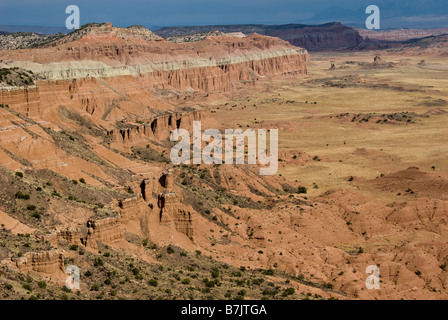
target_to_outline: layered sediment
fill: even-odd
[[[59,106],[75,107],[105,120],[116,120],[128,112],[136,113],[144,113],[148,110],[173,108],[169,104],[155,97],[155,93],[161,90],[182,91],[191,90],[203,92],[225,92],[231,90],[233,81],[255,81],[262,77],[283,74],[307,74],[306,63],[310,57],[305,49],[295,47],[285,41],[275,38],[254,34],[246,37],[236,36],[210,36],[198,41],[179,44],[166,41],[142,27],[117,28],[108,23],[89,25],[43,47],[28,49],[0,51],[0,67],[5,68],[19,67],[31,71],[36,78],[36,86],[22,87],[0,86],[0,104],[8,105],[18,111],[32,117],[42,117],[47,111]]]
[[[17,258],[12,258],[20,272],[25,273],[32,271],[39,272],[47,274],[54,274],[64,270],[64,258],[63,254],[56,250],[50,250],[52,251],[36,252],[30,252],[26,253],[23,257]]]
[[[178,231],[186,235],[192,240],[194,236],[194,230],[193,225],[194,225],[192,212],[190,211],[179,202],[179,198],[175,192],[166,191],[158,195],[158,206],[160,210],[159,217],[161,226],[175,227],[177,231]]]

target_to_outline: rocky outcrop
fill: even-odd
[[[82,236],[81,235],[81,231],[79,228],[75,227],[67,227],[66,229],[58,230],[49,234],[46,234],[39,237],[42,241],[51,243],[52,246],[57,247],[60,240],[65,241],[71,244],[80,244]]]
[[[142,194],[138,194],[133,197],[119,201],[119,210],[121,218],[123,223],[125,223],[131,220],[139,220],[148,214],[148,207],[145,202]],[[147,191],[150,196],[150,188],[148,188]]]
[[[87,233],[86,237],[82,241],[85,246],[96,249],[97,247],[97,241],[103,243],[112,245],[119,242],[124,239],[124,231],[121,220],[121,216],[113,217],[95,220],[91,219],[87,221]]]
[[[194,235],[193,218],[193,213],[180,203],[176,192],[166,191],[158,195],[158,206],[160,210],[159,217],[160,224],[163,226],[174,227],[176,228],[176,230],[186,235],[193,240]]]
[[[8,105],[16,111],[26,116],[31,117],[35,117],[39,115],[41,106],[39,88],[36,86],[32,86],[28,87],[18,87],[0,88],[0,105]]]
[[[118,129],[107,131],[107,135],[113,138],[113,141],[120,143],[136,143],[140,141],[140,139],[145,138],[160,140],[168,139],[172,131],[179,128],[187,129],[188,130],[192,128],[193,121],[199,121],[211,119],[210,110],[200,110],[182,114],[178,113],[172,113],[151,119],[140,124],[134,123],[120,123]]]
[[[62,239],[70,243],[71,244],[79,244],[81,240],[81,231],[79,228],[73,227],[68,227],[67,229],[61,230],[57,233],[58,238],[61,239]]]
[[[54,274],[64,270],[64,257],[62,253],[56,250],[50,250],[52,251],[36,252],[31,252],[25,253],[22,257],[18,258],[12,258],[20,272],[25,273],[32,271],[39,272],[47,274]]]
[[[167,171],[163,173],[159,180],[160,185],[164,188],[171,189],[174,185],[174,180],[173,176],[172,171]]]

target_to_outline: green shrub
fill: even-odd
[[[44,281],[39,281],[38,284],[39,288],[45,289],[47,287],[47,283]]]
[[[15,198],[20,199],[28,200],[30,199],[30,195],[28,194],[24,194],[20,191],[19,191],[15,194]]]
[[[132,272],[136,277],[140,272],[140,271],[136,266],[132,271]]]
[[[241,296],[245,296],[246,295],[246,291],[244,290],[242,290],[238,292],[237,295]]]
[[[154,279],[152,279],[148,281],[148,285],[155,287],[159,286],[158,285],[158,281],[157,280],[153,278]]]
[[[21,172],[17,172],[14,174],[18,177],[23,178],[23,173]]]
[[[176,251],[170,246],[168,246],[167,248],[167,252],[168,254],[172,254]]]
[[[27,290],[31,292],[32,290],[32,288],[30,284],[26,283],[27,284],[23,284],[22,287]]]
[[[56,190],[53,190],[52,195],[58,197],[58,198],[62,198],[62,194],[61,196]]]
[[[293,295],[295,293],[295,289],[293,288],[288,288],[284,290],[282,295],[285,296]]]
[[[100,258],[95,258],[94,266],[103,266],[104,264],[103,260]]]
[[[98,284],[94,284],[91,288],[90,290],[93,291],[99,291],[100,286]]]
[[[37,219],[40,220],[41,218],[41,214],[37,213],[38,212],[33,212],[32,215],[32,217]]]
[[[306,194],[307,192],[307,188],[303,186],[299,186],[298,189],[297,193],[302,194]]]
[[[262,295],[267,296],[267,295],[272,296],[274,296],[278,294],[278,290],[272,289],[274,290],[269,289],[265,289],[264,291],[263,289]]]
[[[274,275],[274,270],[272,269],[266,269],[268,270],[264,270],[263,273],[265,275]]]
[[[217,267],[214,267],[213,269],[212,267],[211,274],[213,278],[218,278],[220,274],[220,272],[218,268]]]
[[[36,206],[34,205],[28,205],[27,207],[27,211],[28,210],[32,211],[36,209]]]

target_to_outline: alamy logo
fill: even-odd
[[[65,25],[66,25],[66,28],[70,30],[79,29],[80,25],[80,10],[78,6],[74,5],[70,5],[66,7],[66,11],[65,12],[66,14],[70,14],[71,15],[67,17]]]
[[[65,282],[67,288],[73,291],[74,290],[79,290],[80,288],[80,268],[74,265],[68,265],[65,272],[70,276],[67,278]]]
[[[374,289],[380,289],[380,272],[379,268],[375,265],[369,265],[366,269],[366,273],[369,274],[365,282],[367,289],[371,290]]]
[[[374,5],[369,5],[366,9],[365,13],[371,15],[366,19],[365,24],[367,29],[371,30],[376,29],[380,29],[380,10],[378,6]]]
[[[260,175],[272,175],[276,173],[278,168],[278,129],[259,129],[257,133],[254,129],[247,129],[244,133],[242,129],[225,129],[224,141],[222,133],[216,129],[207,129],[201,135],[201,121],[193,121],[193,164],[223,164],[223,141],[225,146],[224,159],[224,164],[233,164],[235,159],[236,164],[245,164],[245,149],[247,148],[247,164],[259,164],[267,167],[260,167]],[[184,129],[177,129],[171,132],[170,141],[180,141],[171,149],[170,158],[173,164],[191,164],[191,142],[190,133]],[[267,134],[269,130],[269,144],[270,148],[269,157],[267,154]],[[202,151],[202,142],[206,142],[206,145]],[[247,146],[245,143],[247,137]]]

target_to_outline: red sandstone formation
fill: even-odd
[[[181,205],[177,196],[175,192],[164,192],[158,195],[158,206],[160,209],[160,224],[163,226],[175,227],[176,230],[188,236],[188,238],[193,239],[194,235],[193,220],[193,215],[190,208],[190,212],[185,206]]]
[[[25,88],[4,87],[0,92],[0,104],[13,106],[17,111],[32,117],[42,117],[48,112],[61,105],[81,109],[100,118],[112,120],[122,118],[130,111],[154,116],[154,109],[167,109],[171,107],[154,96],[155,92],[160,89],[181,90],[196,90],[208,92],[230,90],[233,81],[254,81],[260,77],[286,73],[301,74],[306,73],[307,52],[279,39],[257,35],[245,37],[210,37],[198,42],[175,44],[161,39],[142,27],[117,28],[107,23],[100,25],[89,25],[66,36],[43,48],[16,50],[5,50],[0,52],[3,67],[22,66],[44,80],[38,81],[37,86]]]
[[[89,220],[87,222],[87,227],[88,229],[86,237],[82,242],[88,247],[93,248],[97,248],[97,244],[96,241],[113,245],[114,244],[123,240],[124,240],[124,230],[121,221],[121,216],[116,216],[118,217],[113,217],[101,219]]]
[[[27,273],[33,271],[48,274],[59,274],[64,271],[64,258],[63,254],[56,250],[51,251],[37,252],[30,252],[26,253],[23,257],[17,258],[12,258],[20,272]]]

